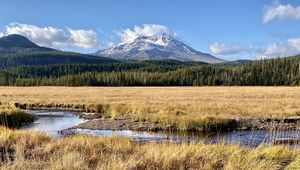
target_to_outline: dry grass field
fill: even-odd
[[[252,118],[279,118],[300,115],[300,87],[0,87],[0,101],[5,104],[21,103],[41,105],[49,104],[56,105],[67,105],[76,106],[77,104],[84,105],[86,110],[100,112],[109,117],[116,118],[121,115],[125,115],[138,120],[162,123],[167,126],[174,125],[178,129],[184,130],[193,129],[202,129],[208,125],[216,124],[216,127],[229,125],[231,119]]]
[[[0,87],[0,101],[3,103],[7,102],[30,103],[49,103],[72,104],[82,104],[91,105],[102,104],[127,106],[133,111],[143,114],[149,113],[162,114],[177,115],[199,117],[207,116],[230,117],[264,117],[291,116],[300,115],[300,87]]]
[[[14,131],[0,127],[0,140],[1,154],[0,169],[14,169],[18,170],[27,169],[49,169],[53,170],[74,169],[110,169],[114,170],[127,169],[137,170],[152,169],[164,169],[168,170],[185,169],[207,169],[242,170],[247,169],[264,170],[283,169],[292,170],[300,168],[300,155],[298,149],[291,150],[284,146],[274,146],[272,147],[260,146],[256,148],[244,148],[238,145],[213,144],[193,143],[188,144],[184,143],[180,144],[168,143],[150,143],[142,144],[134,142],[128,139],[111,137],[101,137],[75,136],[58,140],[52,138],[40,133]]]

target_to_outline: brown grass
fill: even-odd
[[[270,147],[262,146],[252,149],[234,145],[193,143],[189,144],[155,143],[139,144],[128,139],[111,137],[99,137],[75,136],[59,140],[55,140],[41,133],[37,133],[14,131],[0,127],[0,168],[3,169],[96,169],[168,169],[225,169],[229,170],[244,169],[266,169],[270,170],[275,169],[299,169],[300,154],[299,150],[291,150],[283,146],[278,146]]]
[[[252,118],[273,118],[293,116],[300,116],[300,87],[0,87],[0,102],[5,103],[50,104],[63,104],[73,106],[77,104],[83,104],[86,111],[91,111],[100,112],[109,117],[116,118],[121,115],[126,115],[138,120],[143,120],[163,123],[167,126],[175,125],[179,129],[183,130],[190,129],[202,129],[213,124],[217,127],[232,123],[229,119]]]

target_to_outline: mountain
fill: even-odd
[[[25,37],[20,35],[13,34],[6,36],[0,38],[0,68],[7,67],[21,66],[28,65],[38,65],[61,64],[78,64],[80,63],[93,64],[112,63],[117,61],[108,58],[82,54],[70,52],[65,52],[49,48],[39,46],[31,41]]]
[[[14,34],[10,34],[12,35],[5,36],[0,38],[0,53],[11,53],[23,51],[54,51],[54,50],[49,48],[41,47],[35,44],[25,37],[20,35]]]
[[[137,38],[133,41],[129,41],[107,49],[98,51],[94,54],[97,55],[107,57],[118,60],[135,60],[139,61],[146,60],[163,60],[170,59],[187,62],[188,61],[197,61],[209,63],[221,63],[225,61],[215,57],[209,54],[199,52],[182,42],[170,36],[162,35],[160,36],[141,36]]]

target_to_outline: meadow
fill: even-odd
[[[24,104],[30,108],[66,109],[77,110],[84,112],[97,112],[106,117],[116,119],[121,116],[125,116],[131,118],[136,121],[158,122],[167,127],[173,126],[180,130],[202,130],[230,126],[233,124],[233,120],[250,119],[257,119],[295,117],[300,115],[300,87],[0,87],[0,100],[3,104],[7,104],[11,105],[15,103]]]

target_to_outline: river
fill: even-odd
[[[67,111],[59,111],[39,110],[37,111],[27,111],[35,115],[37,115],[38,119],[32,123],[25,126],[20,129],[24,130],[33,131],[38,131],[46,133],[57,139],[62,138],[66,134],[77,134],[99,136],[107,136],[128,137],[140,142],[155,141],[159,142],[162,141],[185,142],[198,142],[200,141],[206,143],[235,143],[248,146],[257,146],[261,144],[271,145],[275,142],[288,144],[287,143],[295,145],[295,140],[297,143],[300,138],[300,133],[296,131],[272,132],[264,130],[258,131],[245,131],[214,133],[188,132],[178,131],[176,132],[172,131],[149,132],[145,132],[126,130],[119,131],[103,130],[77,129],[72,127],[84,122],[85,120],[78,117],[73,112]]]

